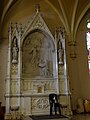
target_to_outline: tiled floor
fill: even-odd
[[[74,115],[68,119],[66,118],[54,119],[52,120],[90,120],[90,114],[76,114],[78,115]]]
[[[90,114],[79,114],[71,116],[68,118],[70,119],[66,118],[54,119],[52,120],[90,120]],[[45,119],[44,118],[44,120],[45,120]],[[49,119],[48,118],[48,120],[49,120]],[[51,120],[51,119],[50,118],[50,120]]]
[[[50,120],[90,120],[90,113],[88,114],[80,114],[74,115],[69,117],[69,119],[67,118],[54,119],[47,119]],[[22,120],[31,120],[33,119],[29,117],[26,117],[22,118]],[[41,119],[44,120],[48,120],[46,119]]]
[[[73,115],[71,120],[90,120],[90,113],[88,114],[81,114]]]

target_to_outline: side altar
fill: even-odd
[[[54,38],[49,29],[41,16],[40,11],[39,13],[38,7],[35,14],[35,15],[32,20],[29,20],[32,22],[28,22],[27,27],[24,28],[23,24],[21,25],[17,23],[10,23],[9,30],[9,37],[8,56],[6,84],[6,92],[5,96],[6,100],[6,110],[5,119],[10,119],[12,116],[12,112],[15,113],[19,113],[14,116],[15,117],[19,118],[17,117],[21,114],[26,115],[32,115],[49,114],[49,94],[54,93],[59,94],[60,98],[60,104],[65,105],[67,106],[66,110],[62,112],[65,114],[69,115],[72,113],[71,110],[70,99],[69,80],[68,76],[66,59],[65,38],[65,30],[62,28],[57,28],[55,32],[55,36]]]

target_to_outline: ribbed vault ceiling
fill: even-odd
[[[24,17],[31,16],[34,14],[34,8],[35,4],[39,3],[40,4],[42,16],[43,16],[46,22],[46,23],[52,31],[57,26],[63,25],[68,33],[77,31],[78,26],[83,17],[90,8],[90,0],[0,0],[0,15],[1,19],[0,22],[1,28],[7,24],[7,22],[12,21],[13,21],[15,18],[17,22],[21,20],[20,19],[24,19]],[[18,19],[16,19],[17,17]]]

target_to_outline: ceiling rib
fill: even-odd
[[[75,32],[74,36],[76,36],[76,33],[80,22],[83,17],[87,11],[89,8],[90,10],[90,3],[86,5],[88,6],[85,7],[85,10],[84,8],[76,23],[75,30],[75,31],[74,34]]]
[[[9,9],[9,7],[10,9],[13,4],[14,2],[15,4],[15,0],[9,0],[8,4],[6,6],[3,11],[1,19],[1,24],[2,24],[5,16]],[[17,1],[18,0],[16,0],[16,1]]]
[[[53,9],[59,17],[64,26],[65,26],[64,20],[62,16],[60,15],[59,11],[55,8],[53,4],[47,0],[45,0]]]
[[[78,0],[76,0],[75,3],[75,5],[73,11],[71,24],[71,32],[73,32],[74,24],[75,20],[75,16],[78,4]]]
[[[71,32],[70,31],[67,19],[65,12],[65,10],[62,4],[61,0],[58,0],[59,4],[61,8],[62,12],[63,13],[66,24],[64,23],[66,27],[67,28],[65,28],[67,32]]]

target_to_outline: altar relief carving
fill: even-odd
[[[45,62],[42,58],[39,63],[40,75],[41,76],[47,76],[45,77],[49,76],[49,73],[48,64],[49,63]]]
[[[29,74],[30,76],[31,78],[31,76],[52,77],[52,66],[53,68],[52,64],[53,60],[52,62],[52,50],[50,41],[48,40],[46,36],[38,31],[36,32],[35,32],[31,34],[26,38],[24,43],[23,44],[23,74]]]
[[[32,109],[34,110],[39,109],[44,110],[48,108],[49,106],[49,100],[48,102],[47,98],[33,98],[32,105]]]

